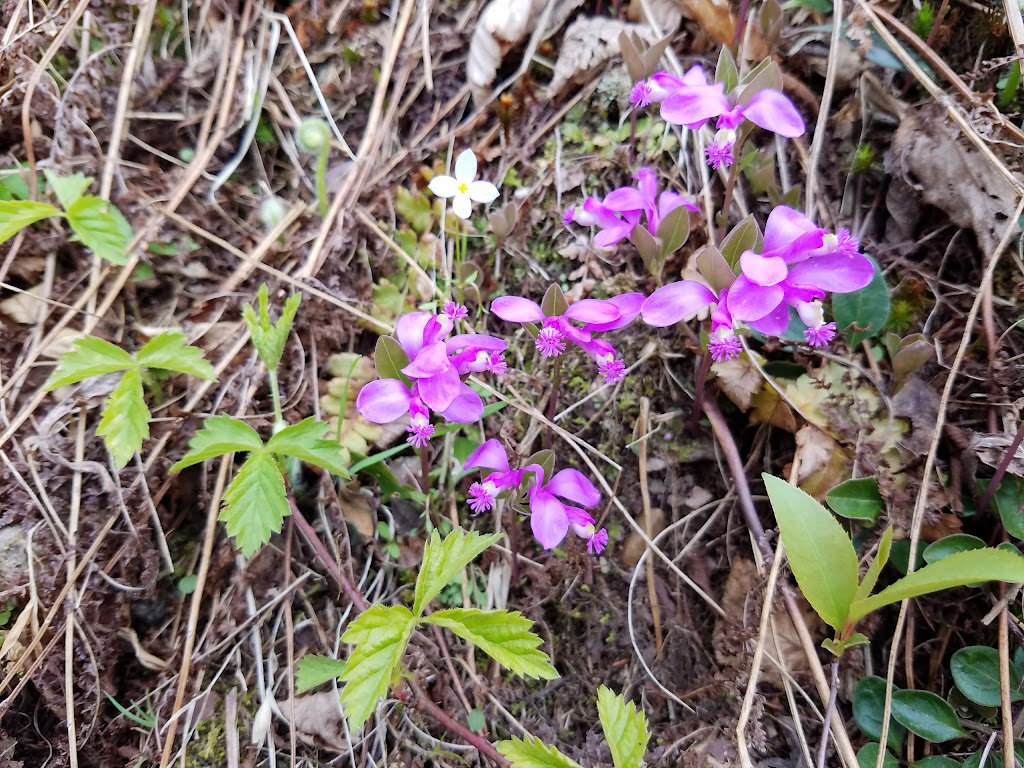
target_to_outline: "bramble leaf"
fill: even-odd
[[[78,172],[70,176],[61,176],[48,169],[44,169],[44,174],[49,188],[56,196],[62,207],[66,210],[78,200],[88,188],[94,179]]]
[[[373,606],[352,622],[342,636],[341,641],[355,646],[341,675],[345,685],[341,693],[341,700],[350,726],[354,731],[360,728],[389,689],[399,667],[415,623],[412,615],[404,605],[388,606],[378,605]]]
[[[346,662],[328,657],[313,655],[309,655],[298,659],[296,673],[296,693],[304,693],[322,684],[333,680],[341,676],[346,666]]]
[[[830,512],[803,491],[774,476],[762,474],[773,508],[793,574],[804,596],[823,620],[837,631],[842,631],[859,583],[858,559],[850,538]]]
[[[225,523],[228,533],[245,556],[249,557],[270,540],[271,533],[280,532],[284,518],[290,514],[283,476],[273,456],[266,453],[252,453],[239,470],[224,494],[224,505],[218,518]]]
[[[172,472],[177,472],[185,468],[212,458],[235,452],[248,452],[263,453],[264,444],[254,429],[245,422],[227,415],[218,415],[206,419],[201,430],[196,433],[189,442],[189,452],[170,468]]]
[[[517,612],[504,610],[450,609],[435,612],[424,618],[424,622],[443,627],[471,643],[494,659],[503,666],[519,675],[533,678],[554,679],[559,677],[557,670],[550,664],[549,656],[537,648],[543,641],[531,631],[533,623]]]
[[[598,711],[605,739],[611,751],[614,768],[640,768],[650,737],[647,719],[642,709],[638,709],[632,702],[628,702],[605,686],[601,686],[598,691]]]
[[[285,428],[273,436],[265,446],[269,452],[290,456],[326,469],[335,474],[344,477],[348,477],[348,470],[341,453],[339,445],[336,441],[322,439],[328,430],[330,425],[318,421],[312,416],[298,423]]]
[[[524,739],[514,738],[495,743],[496,748],[509,762],[512,768],[580,768],[579,764],[560,753],[555,747],[544,744],[541,740],[528,735]]]
[[[1002,549],[984,548],[951,554],[938,561],[912,572],[871,597],[854,602],[850,607],[849,620],[854,622],[879,608],[911,598],[955,587],[988,581],[1001,581],[1013,583],[1024,583],[1024,557]]]
[[[114,459],[117,468],[123,468],[141,447],[144,440],[149,437],[149,424],[150,413],[144,399],[141,372],[136,368],[127,371],[106,402],[96,434],[103,437],[107,447]]]
[[[59,209],[52,205],[45,203],[17,200],[19,201],[0,201],[0,244],[24,228],[37,221],[59,214]]]
[[[417,616],[422,615],[423,609],[451,580],[460,570],[495,542],[501,538],[500,534],[481,535],[475,532],[468,533],[460,528],[455,528],[442,540],[436,528],[426,544],[415,591],[413,613]]]
[[[296,314],[301,303],[301,294],[293,294],[286,302],[279,318],[275,323],[272,319],[268,310],[269,290],[265,283],[260,286],[258,297],[258,312],[248,305],[243,307],[242,314],[260,358],[269,370],[276,372],[279,365]]]
[[[127,264],[127,248],[133,236],[132,228],[118,209],[110,202],[94,196],[83,196],[66,209],[67,218],[78,239],[98,256],[118,265]]]
[[[188,345],[186,336],[180,332],[171,331],[160,334],[152,339],[137,352],[136,359],[138,364],[146,367],[167,370],[182,373],[209,380],[215,380],[216,376],[212,365],[203,358],[204,352],[201,348]]]
[[[44,390],[49,391],[93,377],[136,367],[136,363],[130,354],[109,342],[94,336],[89,336],[75,340],[72,348],[61,357],[57,368],[52,373],[44,385]]]

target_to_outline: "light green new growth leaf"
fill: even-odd
[[[406,607],[374,605],[349,625],[341,640],[355,646],[341,675],[344,684],[341,699],[350,727],[354,730],[358,730],[374,710],[382,697],[387,693],[403,656],[415,623],[412,615]]]
[[[146,367],[167,370],[182,373],[209,380],[216,380],[216,375],[212,365],[203,358],[204,352],[201,348],[188,345],[187,337],[179,332],[169,331],[160,334],[152,339],[137,352],[136,359],[138,364]]]
[[[301,303],[301,294],[295,294],[287,300],[278,320],[275,324],[270,316],[268,307],[269,297],[269,290],[265,282],[260,288],[258,294],[258,314],[249,304],[243,307],[242,314],[260,358],[270,371],[276,371],[278,367],[296,314]]]
[[[189,452],[170,468],[173,473],[193,465],[225,454],[237,452],[249,452],[260,453],[264,451],[264,444],[255,430],[245,422],[227,415],[218,415],[206,419],[201,430],[195,434],[189,443]]]
[[[93,177],[88,177],[81,173],[77,173],[70,176],[60,176],[45,168],[44,173],[49,188],[56,196],[62,207],[66,210],[80,198],[93,181]]]
[[[97,337],[89,336],[76,340],[72,348],[61,357],[58,367],[52,373],[44,385],[44,390],[49,391],[93,377],[136,367],[136,363],[130,354],[111,343]]]
[[[322,684],[340,677],[346,667],[346,663],[340,660],[316,655],[311,655],[298,659],[296,673],[296,693],[304,693]]]
[[[987,581],[1001,581],[1013,583],[1024,583],[1024,557],[1002,549],[985,548],[951,554],[939,561],[912,572],[875,595],[853,603],[850,609],[849,621],[855,621],[880,608],[907,599],[951,588]]]
[[[451,580],[466,565],[500,538],[500,534],[481,535],[475,532],[469,533],[460,528],[455,528],[442,540],[437,530],[433,531],[426,545],[420,570],[416,585],[413,612],[417,616],[422,615],[423,609]]]
[[[803,491],[774,476],[762,474],[793,574],[804,596],[823,620],[837,631],[841,631],[847,620],[847,615],[858,586],[859,576],[857,555],[850,539],[831,513]]]
[[[269,452],[290,456],[326,469],[335,474],[344,477],[348,477],[348,469],[343,459],[338,442],[322,439],[330,427],[326,424],[318,421],[312,416],[298,423],[285,428],[273,436],[265,446]]]
[[[425,622],[446,628],[463,639],[470,642],[508,669],[522,676],[546,679],[555,679],[559,677],[557,670],[550,664],[549,657],[537,647],[543,642],[531,629],[534,623],[517,612],[504,610],[450,609],[435,612],[425,618]]]
[[[60,210],[51,204],[29,201],[0,201],[0,244],[24,228],[37,221],[59,214]]]
[[[887,564],[890,554],[893,535],[893,530],[890,525],[882,535],[876,556],[869,566],[855,594],[853,602],[865,599],[870,595],[876,584],[881,570]]]
[[[644,712],[636,707],[632,702],[628,702],[605,686],[601,686],[598,691],[598,711],[606,741],[611,751],[614,768],[640,768],[650,736],[647,719]]]
[[[495,745],[497,749],[509,762],[512,768],[581,768],[578,764],[562,754],[555,747],[546,745],[542,741],[528,735],[523,739],[515,738],[498,742]]]
[[[98,436],[103,437],[118,469],[123,468],[137,451],[141,449],[143,441],[150,436],[148,425],[150,414],[144,398],[141,372],[136,368],[127,371],[120,382],[110,395],[105,405],[97,431]]]
[[[78,239],[97,255],[118,265],[127,264],[126,252],[133,235],[131,226],[117,208],[110,202],[94,196],[83,196],[66,209],[67,218]]]
[[[290,514],[283,476],[275,460],[271,455],[263,453],[252,453],[244,463],[224,494],[224,505],[218,518],[225,523],[228,533],[245,556],[249,557],[270,540],[271,534],[280,531],[285,517]]]

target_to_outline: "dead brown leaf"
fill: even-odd
[[[738,358],[714,365],[715,379],[720,389],[744,412],[751,406],[753,395],[761,388],[763,381],[761,374],[745,354]]]
[[[339,753],[347,751],[350,745],[345,735],[345,727],[343,721],[343,714],[338,695],[335,691],[324,691],[314,694],[299,696],[294,699],[294,725],[298,733],[314,742],[317,746]],[[291,710],[286,701],[279,704],[281,711],[287,716],[291,715]]]

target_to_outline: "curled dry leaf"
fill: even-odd
[[[347,751],[349,747],[343,714],[338,694],[333,689],[313,694],[300,696],[294,698],[294,725],[297,732],[306,739],[310,740],[319,747],[339,753]],[[290,707],[282,703],[279,708],[286,717],[290,714]]]
[[[657,36],[648,25],[632,24],[602,17],[578,19],[567,29],[555,64],[553,77],[547,93],[552,97],[569,85],[580,82],[596,69],[620,54],[620,36],[623,32],[638,34],[649,46],[657,42]]]
[[[735,43],[737,20],[731,9],[728,0],[675,0],[685,16],[695,22],[716,44],[731,46]],[[751,28],[749,32],[747,55],[751,61],[759,61],[769,56],[770,52],[769,46],[756,28]]]
[[[712,369],[715,375],[715,379],[721,391],[744,412],[751,406],[753,395],[760,390],[763,382],[760,372],[750,361],[745,354],[736,359],[716,364]]]
[[[547,0],[519,0],[513,3],[506,0],[493,0],[482,13],[477,23],[471,40],[466,68],[467,79],[474,93],[474,98],[479,101],[493,83],[503,58],[510,49],[524,40],[532,31]]]
[[[1014,435],[1008,434],[983,434],[979,433],[972,435],[970,439],[969,450],[973,451],[981,462],[993,468],[997,468],[1003,460],[1014,439]],[[1009,474],[1024,478],[1024,443],[1017,448],[1006,469]]]

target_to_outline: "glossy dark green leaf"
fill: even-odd
[[[880,739],[884,712],[886,682],[884,678],[868,675],[859,680],[855,689],[853,701],[853,714],[858,726],[863,734],[873,739]],[[897,751],[901,750],[906,736],[906,728],[890,716],[890,722],[887,740],[888,746]]]
[[[872,524],[876,523],[884,505],[879,492],[877,480],[873,476],[847,480],[831,489],[826,496],[826,502],[835,513],[843,517]]]
[[[986,543],[980,538],[967,534],[954,534],[938,540],[928,545],[922,553],[923,558],[926,563],[935,563],[954,553],[984,548]]]
[[[987,707],[998,707],[1001,703],[1001,688],[999,674],[999,663],[998,652],[995,648],[987,646],[969,646],[956,651],[950,659],[950,669],[955,682],[961,693],[976,704]],[[1020,679],[1015,679],[1011,669],[1011,685],[1016,681],[1017,687],[1010,690],[1011,700],[1016,701],[1024,700],[1020,687]]]
[[[928,691],[910,690],[893,691],[892,702],[892,716],[914,734],[934,743],[940,743],[966,735],[953,708],[942,698]]]
[[[877,262],[869,256],[874,267],[875,274],[871,282],[862,289],[849,293],[837,293],[832,295],[832,307],[834,319],[839,330],[845,331],[848,344],[852,347],[877,335],[888,320],[891,305],[888,286]]]

